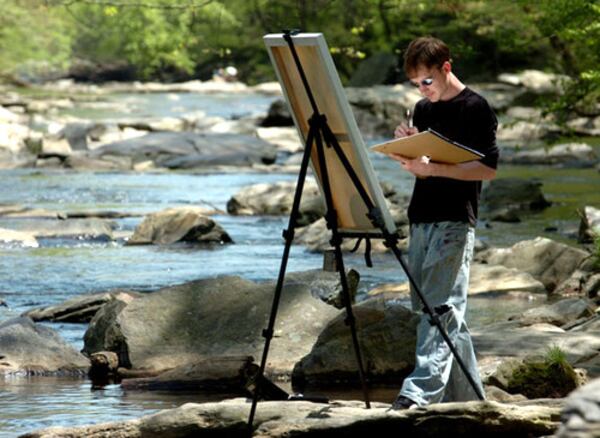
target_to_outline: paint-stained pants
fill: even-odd
[[[415,224],[411,225],[408,264],[415,281],[432,309],[441,307],[447,311],[438,316],[440,321],[454,344],[461,358],[483,394],[482,386],[470,334],[465,321],[465,316],[470,262],[472,258],[474,243],[474,229],[466,223],[456,222],[431,223]],[[411,286],[411,299],[413,310],[421,314],[417,330],[416,366],[412,373],[405,379],[400,393],[421,405],[446,401],[459,401],[476,400],[477,396],[465,376],[436,326],[430,324],[428,315],[423,312],[423,305]]]

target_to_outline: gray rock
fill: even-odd
[[[101,219],[93,218],[89,219],[43,220],[45,219],[18,222],[10,225],[17,231],[28,232],[33,234],[36,238],[82,238],[107,241],[113,239],[113,230],[116,226],[115,222]]]
[[[126,379],[121,383],[121,387],[126,390],[195,391],[215,391],[226,392],[230,394],[251,395],[245,387],[249,380],[249,376],[254,376],[258,370],[258,366],[253,363],[253,358],[248,356],[223,356],[221,357],[211,357],[196,363],[183,365],[162,373],[156,377],[136,378]]]
[[[509,320],[513,320],[518,321],[521,326],[529,326],[534,324],[545,323],[555,325],[560,327],[581,318],[588,318],[594,315],[594,306],[589,300],[577,298],[567,298],[554,303],[530,309],[517,316],[510,317]]]
[[[330,242],[332,237],[331,232],[327,227],[326,220],[323,218],[320,219],[304,227],[298,229],[295,236],[294,243],[306,246],[310,251],[317,252],[324,252],[332,247]],[[372,239],[372,253],[382,253],[390,250],[383,244],[382,239]],[[354,248],[358,239],[352,238],[345,238],[342,243],[342,250],[347,253]],[[399,248],[403,251],[408,247],[408,239],[399,240]],[[399,233],[401,238],[405,237],[408,233],[407,227],[401,227]],[[364,252],[365,246],[364,241],[358,250],[359,254]]]
[[[394,436],[429,438],[467,436],[490,436],[539,437],[552,435],[558,427],[560,419],[560,407],[539,405],[535,403],[521,404],[503,404],[495,402],[472,402],[436,404],[420,409],[400,411],[388,411],[389,404],[373,403],[371,409],[364,409],[364,403],[357,401],[334,401],[327,405],[303,401],[289,402],[259,402],[256,412],[253,437],[259,438],[308,437],[324,437],[337,438],[346,437],[387,436],[393,431]],[[250,404],[246,399],[233,399],[215,403],[194,404],[189,403],[177,408],[165,410],[138,419],[80,427],[52,427],[25,434],[19,438],[113,437],[120,438],[157,437],[219,436],[231,438],[248,437],[248,431],[246,427]]]
[[[357,331],[363,359],[363,364],[370,382],[383,382],[401,384],[403,378],[408,375],[414,366],[414,360],[416,340],[416,326],[419,319],[418,315],[392,301],[386,301],[382,296],[364,301],[354,307]],[[358,381],[358,368],[349,327],[345,323],[345,314],[341,314],[329,323],[322,332],[309,354],[295,365],[292,377],[293,386],[344,384]]]
[[[267,115],[263,121],[261,122],[261,126],[266,127],[272,127],[293,126],[294,124],[292,117],[290,113],[286,102],[282,99],[276,99],[270,106],[268,110]]]
[[[541,148],[529,150],[523,150],[507,156],[502,161],[514,164],[529,164],[558,165],[565,167],[585,168],[592,167],[598,162],[598,158],[593,148],[587,144],[581,143],[557,144],[549,148]]]
[[[509,248],[498,248],[486,250],[477,255],[478,260],[482,260],[490,264],[497,264],[527,272],[543,283],[547,291],[552,291],[563,281],[569,277],[589,256],[588,252],[542,237],[538,237],[532,240],[521,241]]]
[[[0,322],[0,375],[84,375],[89,367],[89,360],[71,346],[61,339],[55,331],[45,326],[36,324],[30,318],[19,317]]]
[[[114,291],[75,297],[59,304],[33,309],[23,313],[22,316],[31,318],[34,321],[42,321],[81,322],[89,322],[99,309],[106,304],[115,300],[119,300],[127,302],[141,295],[139,293],[125,290],[116,290]]]
[[[274,293],[274,282],[256,283],[236,277],[219,277],[214,279],[201,280],[160,290],[146,295],[124,306],[120,303],[111,303],[103,307],[92,320],[84,338],[85,344],[84,351],[89,354],[99,351],[115,351],[122,366],[139,370],[162,371],[178,366],[193,363],[211,356],[236,355],[261,356],[264,343],[261,331],[266,327]],[[274,339],[271,345],[268,368],[269,373],[289,375],[294,364],[309,351],[322,329],[340,311],[311,295],[312,285],[318,282],[318,289],[323,290],[325,281],[329,278],[331,290],[339,286],[339,274],[319,271],[310,271],[306,273],[292,273],[287,275],[280,303]]]
[[[579,213],[581,218],[578,235],[578,241],[581,243],[588,243],[593,241],[595,237],[600,236],[600,210],[591,206],[585,206],[583,210]]]
[[[227,212],[234,215],[290,215],[294,198],[296,185],[295,181],[286,181],[269,184],[258,184],[243,188],[234,195],[227,203]],[[322,217],[325,213],[325,206],[318,187],[316,181],[309,179],[305,183],[302,195],[298,220],[298,226],[307,225]]]
[[[523,358],[529,355],[534,356],[544,356],[550,347],[559,347],[566,355],[567,360],[575,367],[585,369],[590,378],[600,377],[600,339],[594,331],[572,330],[566,331],[551,324],[536,324],[521,328],[516,320],[509,322],[490,324],[484,327],[471,330],[473,342],[478,356],[478,362],[483,380],[487,379],[506,358]]]
[[[204,214],[214,213],[214,210],[202,207],[179,207],[168,209],[147,215],[141,224],[137,226],[133,235],[128,241],[126,245],[159,244],[163,245],[177,242],[204,243],[233,243],[232,239],[219,224]]]
[[[38,247],[39,244],[34,234],[30,232],[25,232],[6,229],[0,227],[0,242],[13,243],[27,247]]]
[[[102,146],[95,150],[93,157],[101,158],[105,155],[127,156],[132,158],[136,162],[145,161],[149,159],[153,160],[157,166],[171,168],[192,168],[196,167],[220,165],[248,166],[256,163],[271,164],[276,160],[276,147],[253,136],[234,134],[198,134],[190,132],[154,132],[143,136],[113,143]]]
[[[132,170],[132,160],[128,157],[120,157],[116,158],[105,154],[102,159],[94,158],[91,157],[87,154],[80,154],[76,153],[66,158],[63,164],[67,168],[78,170],[107,171],[118,170]]]
[[[596,379],[583,386],[570,394],[565,401],[564,407],[561,413],[561,424],[555,436],[557,438],[596,438],[600,436],[600,379]]]
[[[502,220],[507,221],[506,217],[517,217],[523,213],[542,210],[552,204],[544,198],[541,188],[543,183],[537,181],[525,180],[513,178],[500,178],[491,181],[483,188],[481,199],[483,216],[492,220]],[[511,222],[515,220],[507,220]]]

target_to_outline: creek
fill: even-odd
[[[0,307],[0,322],[35,307],[58,303],[73,296],[116,288],[150,291],[166,286],[219,275],[237,275],[257,281],[276,279],[284,244],[280,233],[287,225],[287,217],[239,217],[217,214],[216,219],[232,237],[236,244],[208,249],[198,249],[190,245],[158,246],[124,246],[124,240],[98,241],[78,239],[42,239],[36,249],[0,242],[0,297],[9,307]],[[141,220],[143,214],[174,206],[206,204],[225,210],[228,199],[240,189],[251,184],[297,179],[293,174],[248,172],[203,174],[177,172],[137,173],[109,172],[101,173],[55,170],[17,169],[0,171],[0,204],[16,204],[56,211],[115,211],[129,213],[129,217],[115,220],[119,231],[132,231]],[[0,438],[12,437],[41,427],[82,425],[137,417],[188,402],[223,398],[224,395],[123,391],[117,383],[94,389],[88,379],[25,377],[0,377]],[[542,212],[525,216],[521,223],[480,222],[477,232],[479,238],[491,246],[505,246],[541,235],[572,243],[579,221],[576,211],[586,205],[600,206],[600,173],[594,169],[559,169],[540,166],[502,166],[498,177],[539,178],[543,183],[543,193],[554,204]],[[197,111],[228,118],[265,113],[273,98],[250,94],[235,96],[207,95],[200,98],[190,94],[157,93],[142,95],[116,95],[110,97],[108,104],[85,108],[79,115],[93,119],[114,118],[131,116],[166,117]],[[471,327],[478,327],[541,303],[539,298],[471,298],[468,319]],[[347,266],[361,272],[360,300],[372,288],[380,284],[404,281],[406,277],[390,254],[374,254],[374,269],[365,268],[363,256],[351,255],[344,258]],[[394,163],[380,156],[370,155],[380,180],[391,182],[401,194],[410,195],[412,179],[401,172]],[[295,245],[291,253],[288,271],[300,271],[322,267],[322,256]],[[78,349],[82,349],[86,324],[46,323]],[[0,227],[17,228],[24,220],[0,218]],[[337,398],[356,398],[357,392],[336,392]],[[384,391],[379,397],[384,402],[394,395]]]

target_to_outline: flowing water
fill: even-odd
[[[43,239],[37,249],[0,243],[0,297],[9,307],[0,307],[0,322],[34,307],[57,303],[74,296],[116,288],[124,288],[147,291],[196,279],[225,275],[238,275],[255,281],[274,280],[278,272],[283,246],[281,232],[287,225],[287,217],[238,217],[217,214],[216,219],[232,237],[236,244],[202,250],[186,244],[170,247],[148,246],[124,246],[122,240],[110,242],[74,239]],[[297,179],[293,174],[261,174],[246,172],[219,174],[161,173],[100,173],[21,169],[0,171],[0,204],[17,204],[61,212],[110,210],[129,213],[129,217],[115,220],[118,230],[131,231],[141,220],[141,215],[173,206],[207,204],[224,210],[228,199],[240,189],[251,184]],[[177,394],[125,391],[115,384],[95,389],[87,379],[24,377],[7,377],[0,381],[0,438],[11,437],[38,428],[58,425],[71,426],[133,418],[190,401],[205,401],[215,397],[208,394]],[[477,237],[493,245],[504,246],[540,235],[566,241],[577,228],[578,218],[575,211],[585,205],[600,205],[600,175],[597,170],[562,170],[539,167],[503,167],[499,176],[537,177],[544,182],[544,193],[554,203],[552,207],[517,224],[480,224]],[[265,113],[272,99],[259,95],[227,96],[215,95],[200,97],[190,94],[114,95],[107,103],[83,110],[77,115],[93,118],[143,116],[175,116],[192,111],[203,111],[210,115],[233,117]],[[374,268],[366,269],[362,256],[348,255],[345,259],[347,266],[361,272],[361,296],[377,284],[404,281],[405,277],[394,258],[386,253],[373,256]],[[502,319],[533,304],[524,299],[474,298],[470,300],[469,319],[472,328]],[[400,193],[410,195],[412,180],[388,160],[373,154],[372,161],[381,180],[392,182]],[[295,245],[291,253],[288,271],[299,271],[318,268],[322,265],[322,256]],[[81,349],[85,324],[46,323],[77,348]],[[26,220],[0,219],[0,227],[19,228]],[[356,392],[336,393],[336,397],[357,397]],[[384,402],[393,396],[384,390],[379,396]]]

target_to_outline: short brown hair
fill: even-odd
[[[450,61],[450,51],[447,45],[439,39],[428,36],[418,38],[412,41],[408,46],[404,54],[404,71],[408,76],[412,76],[419,68],[424,67],[428,69],[441,67],[446,61]]]

